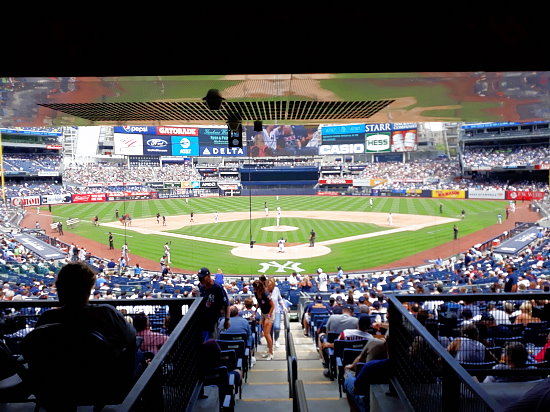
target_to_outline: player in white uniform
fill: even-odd
[[[280,226],[281,210],[281,208],[279,207],[277,207],[277,211],[276,220],[277,224],[275,225],[278,227]]]
[[[278,241],[278,249],[279,247],[278,253],[284,253],[284,246],[286,241],[282,238]]]

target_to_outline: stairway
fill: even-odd
[[[256,357],[257,361],[254,367],[249,371],[247,383],[243,383],[242,398],[236,401],[235,412],[261,411],[266,412],[287,412],[292,410],[292,401],[289,397],[289,388],[287,372],[287,363],[285,350],[284,331],[282,328],[279,341],[280,348],[275,348],[273,361],[265,361],[260,355],[267,350],[264,344],[259,345]],[[339,398],[338,386],[336,382],[330,380],[323,375],[323,368],[316,349],[312,339],[304,336],[299,322],[290,322],[290,331],[292,335],[298,360],[298,378],[303,382],[309,410],[314,410],[318,412],[339,410],[340,411],[349,409],[346,398]],[[283,321],[281,327],[285,328]]]

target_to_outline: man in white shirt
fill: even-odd
[[[317,269],[318,277],[318,290],[321,292],[327,292],[328,290],[328,276],[325,272],[324,274],[323,270],[320,268]]]

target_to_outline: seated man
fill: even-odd
[[[247,347],[251,347],[252,343],[252,335],[249,321],[240,316],[237,306],[233,305],[229,307],[230,321],[230,325],[228,329],[223,329],[224,319],[220,320],[220,324],[219,328],[221,332],[233,333],[240,334],[246,334],[247,338]]]
[[[111,402],[116,398],[119,402],[133,383],[135,362],[136,334],[134,329],[117,309],[110,305],[89,305],[90,292],[95,285],[96,274],[83,262],[73,262],[67,264],[60,269],[55,283],[61,307],[46,311],[39,317],[35,329],[26,336],[22,343],[22,352],[29,365],[30,375],[34,376],[31,380],[39,380],[34,389],[43,403],[57,403],[62,402],[68,405],[79,404],[84,399],[95,402]],[[102,361],[109,362],[109,369],[108,373],[100,369],[94,370],[95,356],[102,356]],[[57,390],[63,385],[63,397]],[[97,353],[85,353],[92,349]],[[75,368],[79,369],[77,374]]]
[[[143,337],[143,342],[139,348],[145,352],[150,352],[156,354],[162,346],[168,339],[168,336],[162,333],[156,332],[150,330],[150,326],[149,319],[146,314],[142,312],[133,317],[133,324],[136,331],[136,335]]]
[[[309,303],[305,308],[302,322],[305,336],[309,336],[308,334],[310,326],[311,312],[324,312],[331,313],[331,307],[329,303],[323,301],[323,297],[320,295],[316,295],[314,301]]]

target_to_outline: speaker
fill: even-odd
[[[242,124],[237,124],[239,125],[235,128],[231,127],[231,124],[228,130],[228,147],[231,148],[242,148],[243,146],[242,128]]]
[[[254,121],[254,131],[257,132],[262,132],[263,130],[263,125],[262,121]]]

